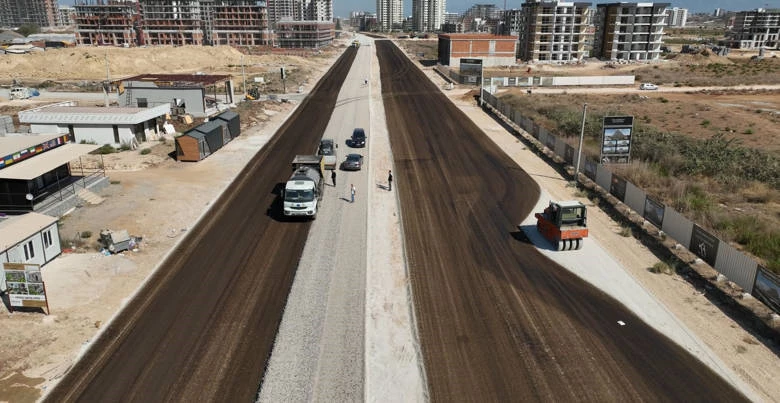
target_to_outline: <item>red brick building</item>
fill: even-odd
[[[501,36],[490,34],[440,34],[439,39],[438,48],[439,62],[444,65],[455,66],[459,66],[461,58],[479,58],[483,59],[483,66],[503,66],[516,64],[516,60],[517,36]]]

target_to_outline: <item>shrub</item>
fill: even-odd
[[[130,144],[126,142],[123,142],[120,146],[119,150],[122,151],[127,151],[132,149],[130,148],[132,148]]]
[[[674,266],[664,262],[658,262],[648,269],[651,273],[662,274],[660,273],[671,275],[675,270],[674,271]]]
[[[752,134],[754,133],[752,129],[750,128],[746,129],[743,133],[744,134]]]
[[[149,148],[145,148],[140,151],[141,156],[142,155],[146,155],[151,153],[151,149]]]
[[[116,153],[117,151],[113,146],[109,144],[105,144],[97,150],[96,151],[100,154],[107,154]]]
[[[704,120],[699,124],[704,127],[705,127],[709,126],[711,122],[710,121],[705,119],[706,120]]]
[[[662,103],[667,103],[670,101],[667,99],[662,97],[658,100]]]
[[[92,232],[90,231],[82,231],[84,232],[80,232],[80,237],[84,239],[90,238],[92,236]]]
[[[621,226],[621,228],[619,232],[620,235],[624,237],[630,237],[632,234],[631,228],[627,226]]]

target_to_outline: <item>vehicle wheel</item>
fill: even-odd
[[[581,238],[576,240],[576,246],[575,250],[580,250],[582,248],[584,241],[585,240]]]
[[[557,251],[561,251],[564,250],[564,240],[558,240],[557,243]]]

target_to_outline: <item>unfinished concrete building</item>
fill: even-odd
[[[72,16],[76,27],[76,40],[79,45],[102,45],[125,46],[134,46],[139,44],[139,36],[136,29],[138,18],[138,3],[130,1],[108,1],[104,2],[83,2],[74,6],[76,13]]]
[[[195,0],[174,1],[166,0],[144,0],[139,2],[141,14],[141,33],[144,43],[152,45],[204,45],[204,32],[202,28],[202,22],[204,15],[201,1]]]
[[[15,28],[27,24],[35,25],[39,27],[55,27],[57,22],[58,4],[57,0],[0,0],[0,27]]]
[[[206,12],[204,36],[209,39],[211,44],[218,45],[264,45],[270,43],[271,33],[269,29],[267,11],[265,1],[245,0],[238,0],[226,1],[201,2],[206,5]]]
[[[326,46],[332,43],[335,37],[335,24],[331,22],[315,21],[280,21],[276,23],[277,33],[277,43],[280,47],[287,48],[318,48]]]

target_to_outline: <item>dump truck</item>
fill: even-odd
[[[337,144],[331,139],[322,139],[319,146],[318,151],[318,155],[323,156],[323,164],[325,169],[331,170],[335,170],[337,165]]]
[[[356,39],[356,40],[353,41],[352,44],[353,47],[358,48],[360,47],[360,41]]]
[[[537,229],[541,235],[553,244],[558,251],[569,250],[576,250],[581,249],[584,243],[584,238],[588,237],[588,231],[586,221],[586,206],[582,203],[578,201],[559,201],[561,202],[550,201],[548,207],[541,213],[536,213],[537,223]]]
[[[286,183],[282,194],[284,215],[288,217],[301,217],[315,219],[318,211],[318,205],[322,198],[324,186],[324,164],[323,157],[318,155],[296,155],[292,162],[292,167],[293,171],[289,179]]]

